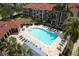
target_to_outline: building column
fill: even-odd
[[[9,30],[10,34],[12,34],[12,32],[13,31]]]
[[[22,27],[18,27],[17,30],[19,32],[21,28]]]
[[[43,18],[44,11],[42,9],[42,20]]]
[[[34,10],[32,10],[32,16],[34,19],[35,14],[34,16]]]
[[[9,30],[7,33],[8,37],[10,34]]]
[[[9,32],[9,36],[11,34],[9,30],[8,34]]]

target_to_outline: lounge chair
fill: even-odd
[[[60,42],[59,45],[62,46],[64,45]]]
[[[28,39],[27,42],[29,42]]]
[[[20,39],[24,39],[23,38],[22,34],[21,36],[19,36]]]
[[[22,38],[22,36],[19,36],[19,38]]]
[[[66,41],[62,39],[60,43],[58,44],[62,46],[63,46],[65,42]]]
[[[24,42],[27,41],[25,38]]]
[[[61,43],[64,44],[65,42],[64,38],[63,40],[62,38]]]
[[[61,46],[58,46],[57,48],[60,52],[61,50]]]
[[[22,41],[26,40],[24,39],[23,37]]]
[[[27,42],[27,40],[23,41],[26,42]]]
[[[22,40],[22,38],[19,39]]]
[[[65,42],[65,40],[63,39],[61,40]]]

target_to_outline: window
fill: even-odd
[[[42,16],[42,14],[39,15]]]
[[[39,16],[35,17],[38,18],[38,17]]]
[[[36,11],[34,10],[33,10],[34,12]]]
[[[34,14],[35,16],[35,13]]]
[[[40,14],[42,11],[43,10],[40,10]]]
[[[41,16],[40,19],[42,19]]]
[[[47,10],[43,10],[46,12],[47,12]]]
[[[38,14],[38,11],[37,12]]]
[[[47,9],[46,11],[45,9],[45,13],[48,13]]]

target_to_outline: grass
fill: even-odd
[[[25,25],[30,24],[32,24],[31,18],[29,18],[20,17],[16,18],[16,21],[18,21],[22,23],[23,24],[27,24]]]
[[[32,21],[32,18],[21,17],[17,17],[16,20],[17,21],[21,22],[21,23],[26,25],[35,23],[36,24],[43,24],[42,20],[40,19],[33,19]]]
[[[50,26],[49,25],[48,23],[44,23],[43,20],[39,19],[34,19],[27,17],[20,17],[22,16],[18,17],[17,16],[16,21],[18,21],[25,25],[30,25],[34,23],[40,25]]]

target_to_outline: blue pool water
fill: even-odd
[[[40,28],[33,28],[29,30],[28,33],[35,38],[39,40],[48,46],[50,46],[54,40],[58,37],[58,35],[48,31]]]

